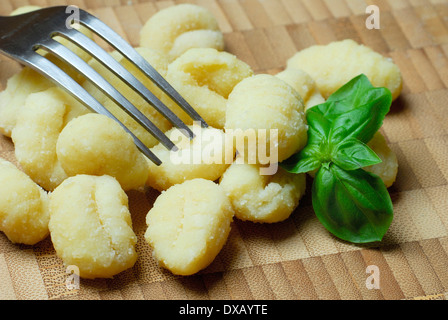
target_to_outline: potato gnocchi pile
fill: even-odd
[[[351,40],[310,47],[299,52],[287,62],[287,69],[275,75],[255,74],[249,65],[224,50],[224,39],[216,20],[210,12],[196,5],[180,4],[160,11],[150,18],[142,29],[139,51],[192,105],[210,125],[207,129],[195,126],[191,119],[133,66],[116,52],[110,53],[189,125],[196,135],[195,140],[181,139],[182,134],[102,65],[78,49],[79,55],[112,84],[170,137],[178,137],[178,151],[168,151],[102,92],[59,61],[48,57],[66,71],[128,127],[164,162],[158,167],[140,153],[130,136],[114,121],[104,116],[95,114],[31,69],[25,67],[8,81],[6,89],[0,93],[0,132],[13,140],[18,167],[0,158],[0,229],[12,242],[33,245],[50,236],[57,254],[66,265],[77,265],[83,278],[98,278],[111,277],[133,266],[138,258],[126,191],[152,188],[161,192],[146,217],[147,228],[145,238],[160,266],[178,275],[191,275],[207,267],[215,258],[225,244],[234,218],[263,224],[284,221],[294,212],[306,190],[306,174],[290,174],[279,167],[270,175],[260,174],[267,164],[248,148],[236,148],[234,143],[243,130],[254,130],[258,147],[266,149],[274,142],[273,137],[260,134],[264,130],[277,129],[278,163],[301,150],[307,143],[306,109],[322,102],[348,80],[363,71],[375,85],[389,87],[396,99],[401,89],[400,71],[390,60]],[[384,162],[365,169],[379,175],[389,188],[395,180],[398,165],[396,157],[379,132],[369,144]],[[13,14],[23,13],[38,8],[25,6]],[[173,161],[177,159],[202,159],[199,163]],[[212,158],[203,157],[211,149],[215,151]],[[81,29],[86,35],[92,36],[87,30]]]

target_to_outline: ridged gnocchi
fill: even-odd
[[[0,231],[4,233],[11,242],[29,245],[33,245],[45,239],[49,234],[48,224],[50,219],[48,194],[25,174],[10,162],[0,158]]]
[[[132,221],[128,206],[128,199],[126,194],[115,179],[109,176],[99,176],[80,175],[66,179],[50,196],[50,215],[49,228],[51,237],[57,256],[61,258],[65,265],[73,265],[78,266],[81,278],[109,278],[133,266],[137,259],[137,253],[135,249],[137,238],[132,228]]]
[[[359,44],[350,38],[345,40],[332,42],[326,45],[315,45],[298,52],[287,61],[287,68],[293,68],[300,69],[309,74],[316,83],[319,90],[325,99],[350,80],[362,73],[366,75],[374,87],[386,87],[391,91],[394,101],[399,95],[402,88],[402,80],[401,73],[397,65],[390,59],[385,57],[366,46]]]
[[[156,200],[153,206],[149,211],[146,218],[147,228],[145,238],[153,250],[153,256],[161,266],[178,275],[191,275],[205,268],[213,261],[224,245],[229,235],[233,218],[233,210],[230,202],[223,189],[217,184],[211,181],[202,179],[193,179],[174,186],[162,193]]]
[[[217,20],[208,10],[203,7],[191,4],[179,4],[181,5],[172,6],[159,11],[148,20],[143,27],[140,34],[140,46],[149,48],[159,50],[164,54],[172,61],[191,48],[213,48],[220,51],[224,50],[224,42],[223,35],[219,28]]]
[[[242,61],[232,54],[225,52],[220,52],[211,48],[194,48],[187,51],[168,66],[166,78],[172,85],[191,105],[204,119],[209,125],[215,128],[222,129],[225,124],[227,99],[235,86],[244,79],[253,75],[253,72],[249,65]],[[181,108],[165,96],[162,100],[169,107],[186,123],[191,124],[192,120]]]
[[[224,173],[220,180],[220,184],[229,198],[235,211],[235,217],[241,220],[263,223],[274,223],[283,221],[289,217],[299,204],[299,202],[305,192],[306,184],[306,178],[305,174],[295,174],[289,173],[281,168],[273,175],[261,175],[259,166],[255,164],[241,163],[234,162]]]
[[[303,101],[298,92],[285,82],[277,77],[265,74],[260,74],[245,79],[235,86],[229,97],[227,104],[225,130],[233,135],[237,139],[244,139],[247,130],[256,130],[256,147],[245,145],[245,149],[238,149],[239,153],[256,163],[261,163],[259,155],[260,146],[264,146],[265,151],[272,150],[277,153],[277,162],[285,160],[303,148],[307,142],[307,127]],[[264,130],[278,130],[274,141],[269,134],[261,134]]]
[[[56,149],[57,141],[62,130],[71,120],[79,116],[89,113],[87,109],[70,95],[55,86],[44,91],[30,94],[26,100],[25,104],[17,113],[17,119],[16,124],[12,132],[12,138],[15,148],[15,155],[18,162],[26,174],[47,191],[51,191],[68,177],[57,156]]]
[[[90,113],[79,117],[69,122],[59,135],[56,146],[57,157],[62,167],[68,176],[74,176],[79,174],[96,175],[96,176],[107,175],[114,177],[125,191],[133,189],[139,189],[144,188],[148,174],[148,160],[137,148],[132,137],[114,120],[104,115],[94,113]]]
[[[162,162],[162,164],[158,166],[150,162],[147,185],[159,191],[165,190],[176,184],[180,184],[187,180],[201,178],[214,181],[220,178],[229,165],[233,162],[235,151],[234,146],[231,140],[222,130],[210,127],[204,128],[196,124],[188,127],[195,133],[195,137],[192,141],[180,130],[176,128],[169,130],[166,134],[178,147],[178,151],[169,151],[163,145],[159,144],[150,149],[153,153],[157,155]]]

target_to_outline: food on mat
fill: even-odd
[[[110,111],[162,160],[162,165],[156,166],[138,150],[132,138],[119,124],[105,116],[93,113],[44,77],[27,67],[11,77],[0,97],[0,133],[12,139],[18,164],[23,170],[0,158],[0,230],[13,242],[32,245],[50,235],[56,252],[66,265],[77,265],[83,278],[109,278],[135,265],[137,237],[133,230],[126,192],[151,187],[160,193],[146,217],[147,229],[144,236],[160,266],[177,275],[191,275],[209,266],[226,243],[233,218],[256,223],[275,223],[288,219],[298,206],[306,190],[306,172],[313,178],[312,197],[316,215],[325,227],[339,238],[353,242],[369,242],[379,240],[387,230],[393,213],[387,189],[395,182],[398,166],[397,157],[379,131],[387,104],[400,96],[402,85],[400,70],[392,60],[350,39],[309,47],[298,52],[287,61],[287,68],[275,75],[255,74],[249,65],[224,49],[224,36],[215,17],[205,8],[190,4],[179,4],[160,10],[149,19],[141,30],[138,52],[179,92],[206,121],[210,127],[201,127],[134,65],[117,51],[111,51],[112,57],[128,70],[188,125],[196,136],[192,141],[132,89],[98,61],[62,37],[54,38],[76,53],[132,103],[175,143],[179,150],[168,150],[102,91],[68,65],[41,49],[37,50],[72,77]],[[38,9],[35,5],[16,9],[12,14],[19,14]],[[84,34],[93,39],[89,29],[75,25]],[[365,208],[365,198],[373,207]]]
[[[148,212],[146,220],[148,226],[145,235],[146,240],[153,249],[153,255],[156,260],[163,267],[178,275],[191,275],[198,272],[206,267],[213,261],[224,245],[229,234],[233,217],[233,212],[231,204],[223,189],[217,184],[211,181],[202,179],[193,179],[174,186],[162,193],[156,200],[153,206]]]
[[[11,242],[29,245],[34,245],[47,237],[49,233],[48,225],[50,216],[48,196],[46,192],[27,176],[9,161],[0,158],[0,231],[4,233]]]
[[[56,147],[57,156],[62,167],[69,176],[74,176],[79,174],[96,175],[96,176],[107,175],[114,177],[120,184],[125,191],[133,189],[139,189],[144,188],[148,174],[148,161],[136,146],[132,137],[114,120],[104,115],[94,113],[90,113],[79,117],[69,122],[67,126],[63,129],[59,136]]]
[[[58,257],[62,259],[65,265],[73,265],[78,266],[81,278],[109,278],[133,266],[137,259],[137,253],[135,249],[137,238],[133,231],[131,217],[128,207],[128,199],[126,194],[115,179],[109,176],[97,176],[79,175],[66,179],[50,196],[50,215],[49,228],[52,241]]]
[[[140,46],[161,51],[164,54],[172,61],[191,48],[213,48],[220,51],[224,50],[224,42],[223,35],[219,28],[217,20],[206,8],[191,4],[181,4],[176,6],[172,6],[159,11],[148,20],[143,27],[140,34]]]
[[[350,39],[333,42],[326,45],[315,45],[298,52],[287,61],[287,68],[293,68],[300,69],[309,74],[316,83],[319,90],[325,99],[353,78],[364,73],[375,87],[387,87],[391,92],[394,101],[399,95],[402,88],[402,79],[400,71],[397,65],[390,59],[374,51],[370,48],[364,45],[358,43]]]

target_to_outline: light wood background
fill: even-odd
[[[65,1],[55,0],[8,0],[0,2],[0,15],[7,15],[15,8],[25,5],[50,5],[73,4],[88,10],[106,22],[136,47],[139,43],[139,30],[149,17],[162,8],[184,2],[195,3],[209,8],[216,16],[225,35],[226,49],[252,66],[256,73],[276,73],[285,67],[286,60],[297,51],[314,44],[324,44],[349,37],[393,59],[401,67],[404,83],[402,95],[393,105],[382,130],[398,158],[400,166],[397,181],[390,190],[395,208],[394,221],[383,242],[376,246],[357,246],[343,242],[333,237],[319,224],[312,210],[309,194],[303,199],[299,207],[287,221],[272,226],[235,221],[228,242],[212,265],[200,273],[190,277],[176,277],[157,267],[143,238],[146,229],[145,217],[158,193],[128,192],[134,229],[139,239],[137,247],[139,258],[135,266],[112,279],[81,280],[80,290],[68,290],[65,285],[67,275],[48,238],[33,247],[12,244],[0,232],[0,298],[5,299],[444,299],[448,298],[448,19],[448,0],[237,0],[156,1],[132,0]],[[380,7],[381,30],[368,30],[365,26],[365,9],[370,3]],[[17,64],[0,57],[0,90],[4,89],[7,79],[20,68]],[[370,290],[365,287],[368,265],[377,265],[380,272],[380,288]],[[15,162],[13,145],[9,139],[0,137],[0,156]]]

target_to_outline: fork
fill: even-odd
[[[119,123],[132,137],[136,145],[144,155],[157,165],[162,163],[160,159],[108,110],[92,96],[79,84],[54,64],[36,51],[42,49],[68,64],[90,81],[124,110],[130,116],[149,132],[168,149],[174,151],[178,149],[172,141],[116,89],[75,53],[57,41],[52,38],[58,35],[74,43],[100,62],[134,90],[176,127],[191,139],[195,136],[188,126],[184,123],[151,92],[105,50],[91,39],[71,26],[75,23],[84,26],[104,40],[138,68],[189,115],[195,121],[200,122],[203,127],[207,127],[207,123],[188,103],[137,51],[107,25],[91,14],[81,9],[71,6],[56,6],[42,9],[21,15],[4,17],[0,15],[0,52],[9,57],[23,64],[32,68],[51,80],[57,85],[64,89],[92,111],[110,117]],[[77,11],[77,15],[73,14],[73,10]]]

